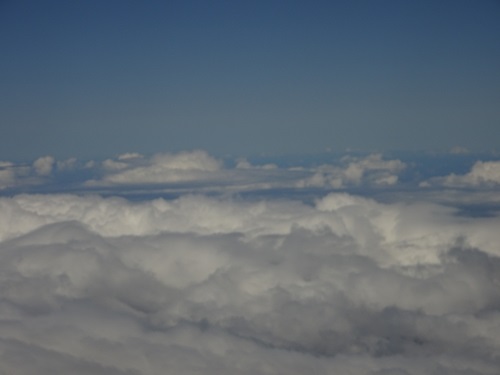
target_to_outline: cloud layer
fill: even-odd
[[[496,217],[459,217],[456,209],[426,202],[386,204],[341,192],[319,197],[312,205],[289,199],[242,200],[237,198],[185,195],[173,200],[156,199],[133,202],[117,197],[62,195],[20,195],[0,199],[0,372],[22,374],[105,374],[270,374],[339,373],[368,374],[496,374],[500,365],[500,341],[497,333],[500,326],[500,219]],[[144,162],[138,155],[117,159],[128,166],[112,168],[113,174],[167,165],[176,170],[220,171],[222,166],[204,153]],[[365,171],[378,164],[381,159],[363,160]],[[394,162],[382,170],[398,170],[402,166]],[[243,162],[237,170],[253,169]]]
[[[240,158],[226,163],[200,150],[175,153],[161,153],[148,157],[135,153],[127,153],[100,162],[90,161],[83,163],[73,158],[57,162],[52,156],[44,156],[34,161],[32,165],[18,165],[8,162],[0,162],[0,190],[9,189],[13,190],[30,188],[34,191],[42,185],[56,186],[68,182],[68,177],[72,183],[71,188],[86,189],[129,190],[144,188],[182,192],[193,191],[245,191],[287,188],[294,189],[314,188],[333,189],[343,189],[356,186],[383,187],[398,184],[398,176],[406,167],[405,163],[397,159],[385,160],[381,154],[371,154],[361,157],[346,156],[332,163],[323,163],[307,166],[301,165],[280,167],[273,163],[253,164],[246,159]]]
[[[242,158],[218,159],[201,150],[173,153],[160,153],[149,156],[129,152],[101,161],[80,161],[74,158],[59,161],[49,155],[38,158],[30,164],[21,164],[0,160],[0,190],[2,194],[62,192],[71,191],[81,193],[90,191],[107,195],[170,194],[177,195],[189,193],[220,193],[225,194],[255,192],[269,192],[287,189],[298,193],[312,190],[333,191],[349,191],[353,189],[375,192],[386,189],[407,191],[411,188],[418,194],[428,188],[455,190],[471,189],[494,192],[500,184],[500,163],[496,155],[477,155],[475,160],[473,154],[414,155],[404,160],[385,156],[379,153],[338,155],[326,154],[311,163],[296,158],[294,162],[276,162],[279,158],[259,162]],[[461,163],[471,166],[468,172],[461,168],[456,168]],[[455,166],[451,174],[449,166]]]

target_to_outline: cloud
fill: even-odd
[[[463,175],[452,174],[442,177],[435,178],[421,184],[422,187],[426,187],[434,185],[440,185],[450,187],[497,187],[500,183],[500,161],[476,161],[469,172]]]
[[[303,187],[320,187],[329,186],[337,189],[352,186],[358,186],[363,184],[374,186],[387,186],[396,184],[398,181],[398,174],[406,168],[406,164],[399,160],[384,160],[381,154],[371,154],[364,158],[352,157],[346,157],[342,158],[342,166],[326,165],[320,166],[314,169],[314,174],[310,177],[299,182],[296,186]]]
[[[127,160],[143,158],[144,156],[138,153],[134,152],[128,152],[130,153],[125,153],[118,156],[118,160]]]
[[[0,161],[0,190],[12,188],[17,188],[40,185],[50,179],[56,162],[52,156],[46,156],[36,159],[31,166],[23,164],[18,164],[11,162]],[[69,170],[76,163],[76,159],[69,159],[65,161],[56,163],[59,170]]]
[[[11,162],[4,162],[0,161],[0,190],[8,189],[25,185],[32,185],[37,183],[41,180],[39,178],[33,175],[32,170],[29,166],[21,165],[17,165]]]
[[[4,189],[8,187],[16,185],[15,184],[16,178],[15,173],[13,169],[13,164],[8,162],[0,162],[0,189]]]
[[[215,193],[228,194],[286,189],[295,190],[321,189],[325,190],[364,187],[374,189],[382,189],[388,186],[396,186],[399,182],[399,174],[406,168],[406,164],[397,159],[385,160],[381,154],[371,154],[364,157],[345,157],[323,164],[285,166],[270,162],[256,163],[243,158],[222,161],[201,150],[173,153],[160,153],[147,157],[138,153],[130,152],[100,161],[80,161],[75,158],[57,160],[51,156],[44,156],[37,159],[30,165],[26,165],[7,162],[0,163],[0,189],[15,192],[79,191],[83,193],[91,189],[96,192],[108,194],[138,194],[143,191],[179,194],[192,193]]]
[[[137,154],[130,153],[119,156],[118,161],[114,161],[109,159],[103,163],[103,167],[107,170],[111,170],[112,173],[106,174],[101,182],[95,180],[88,182],[89,185],[110,184],[154,184],[167,183],[190,182],[198,180],[203,180],[209,178],[209,173],[217,171],[221,168],[221,163],[209,155],[204,151],[195,151],[191,152],[183,152],[176,154],[157,154],[145,163],[136,163],[138,159],[142,161],[142,157]]]
[[[383,187],[397,184],[399,173],[407,167],[401,160],[384,160],[381,154],[372,154],[363,158],[347,157],[342,159],[338,165],[326,164],[306,168],[302,166],[290,167],[280,167],[273,163],[266,163],[262,165],[256,165],[243,158],[236,159],[234,168],[229,168],[221,161],[214,158],[203,151],[193,151],[174,154],[157,154],[150,158],[146,158],[132,153],[119,156],[116,160],[108,159],[102,163],[103,173],[101,178],[86,181],[86,186],[101,187],[153,185],[175,188],[182,188],[182,184],[190,183],[191,188],[195,182],[199,190],[202,186],[208,190],[239,191],[275,189],[283,188],[298,189],[310,188],[343,189],[352,186],[360,186]]]
[[[73,157],[65,160],[59,161],[56,163],[58,171],[69,171],[74,170],[77,166],[77,159]]]
[[[500,365],[498,336],[500,292],[499,217],[458,217],[454,208],[424,201],[384,203],[345,193],[330,193],[309,204],[289,199],[246,200],[237,198],[184,195],[174,200],[156,199],[131,202],[123,198],[65,194],[27,195],[0,198],[0,372],[26,374],[36,373],[185,374],[301,374],[305,373],[406,374],[436,373],[445,374],[496,374]],[[201,154],[200,158],[159,160],[153,164],[222,170]]]
[[[52,156],[45,156],[39,158],[33,163],[33,167],[35,171],[38,175],[45,176],[49,175],[52,171],[52,170],[55,160]]]

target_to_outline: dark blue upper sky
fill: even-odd
[[[128,151],[148,153],[203,148],[214,154],[302,153],[351,148],[365,150],[442,150],[458,145],[481,151],[498,148],[500,135],[500,1],[421,0],[341,1],[96,1],[4,1],[0,1],[0,128],[0,160],[31,159],[46,153],[59,157],[100,157]]]

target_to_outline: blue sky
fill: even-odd
[[[500,127],[500,2],[485,1],[248,1],[244,2],[226,1],[78,1],[1,1],[0,6],[0,43],[3,57],[0,61],[0,151],[0,160],[27,160],[48,154],[58,157],[100,157],[131,151],[147,153],[196,149],[204,149],[215,155],[290,154],[352,149],[367,150],[446,150],[458,144],[479,152],[498,148]]]

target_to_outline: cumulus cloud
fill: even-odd
[[[181,152],[177,154],[171,154],[167,153],[154,155],[150,160],[144,161],[141,155],[133,153],[124,154],[119,156],[117,161],[110,159],[103,162],[103,167],[112,172],[104,175],[102,181],[93,180],[88,182],[89,185],[126,184],[156,184],[167,183],[190,182],[207,179],[210,172],[215,172],[221,168],[221,163],[204,151],[195,151],[191,152]]]
[[[37,159],[30,165],[13,163],[13,162],[0,161],[0,190],[12,188],[19,188],[40,185],[49,180],[53,177],[54,167],[57,166],[57,171],[66,171],[74,169],[76,166],[76,159],[74,158],[56,162],[55,158],[51,156],[44,156]]]
[[[472,167],[470,171],[463,175],[452,174],[442,177],[438,177],[425,182],[421,183],[422,188],[434,185],[441,185],[449,187],[498,187],[500,184],[500,161],[477,161]]]
[[[46,156],[38,158],[33,164],[33,167],[35,171],[38,175],[44,176],[49,175],[52,171],[55,160],[52,156]]]
[[[350,186],[358,186],[362,184],[366,184],[374,186],[382,186],[393,185],[398,182],[398,174],[406,168],[406,164],[399,160],[384,160],[381,154],[376,153],[363,158],[355,157],[343,157],[341,166],[329,165],[325,165],[315,168],[314,173],[311,177],[298,182],[297,186],[302,187],[320,187],[329,186],[335,188],[344,188]]]
[[[500,248],[499,217],[458,217],[454,208],[426,202],[385,203],[345,193],[330,193],[310,204],[288,199],[249,200],[186,194],[174,200],[156,199],[133,202],[117,197],[104,198],[96,195],[22,195],[0,198],[0,372],[21,374],[86,373],[127,374],[302,374],[306,373],[399,374],[497,374],[500,363],[500,341],[497,333],[500,322]],[[221,170],[221,165],[202,154],[195,157],[167,158],[143,166],[162,170]],[[350,162],[374,165],[381,160]]]

